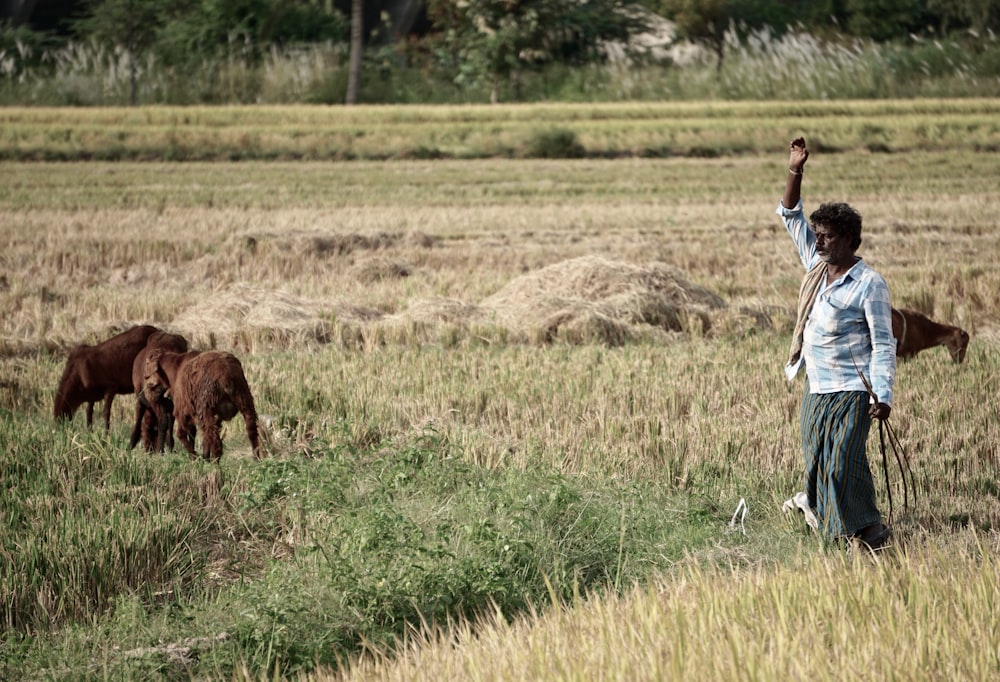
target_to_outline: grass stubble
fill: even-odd
[[[846,198],[865,216],[863,255],[889,279],[895,303],[962,326],[974,335],[967,362],[955,367],[938,348],[900,366],[894,422],[916,472],[918,498],[907,511],[894,491],[900,551],[871,562],[830,551],[779,510],[799,484],[797,413],[801,385],[787,386],[780,371],[800,272],[774,211],[784,176],[780,155],[701,159],[188,164],[4,164],[2,257],[0,406],[3,414],[7,522],[24,533],[3,546],[20,575],[5,574],[5,669],[29,676],[186,676],[308,674],[323,679],[594,679],[837,677],[845,670],[878,677],[980,679],[998,670],[995,610],[998,442],[993,401],[999,290],[993,218],[997,211],[995,155],[964,151],[860,152],[817,154],[808,167],[807,206]],[[270,415],[269,461],[255,466],[239,428],[228,429],[222,468],[123,451],[133,404],[119,397],[110,434],[50,424],[50,399],[67,348],[142,321],[186,332],[197,346],[230,349],[242,358],[261,413]],[[553,266],[581,268],[597,257],[610,264],[665,264],[724,300],[724,306],[677,318],[675,328],[641,308],[622,316],[583,300],[561,300],[579,315],[558,326],[519,326],[482,305],[506,287],[525,295],[524,306],[551,305],[544,293],[509,288]],[[198,657],[172,657],[154,645],[185,640],[212,641]],[[742,496],[751,504],[746,534],[726,532],[729,516]],[[391,556],[422,547],[423,573],[397,567]],[[575,535],[585,528],[606,544],[589,546]],[[387,590],[421,575],[403,598]],[[453,594],[465,594],[472,609],[446,602]],[[395,618],[406,622],[377,630],[371,622]],[[525,590],[526,600],[503,593],[513,585]],[[498,547],[481,556],[484,537]]]
[[[542,103],[505,105],[502,118],[491,104],[330,107],[314,105],[225,106],[149,106],[135,111],[125,107],[5,107],[0,113],[0,159],[15,161],[251,161],[305,161],[512,158],[539,157],[539,142],[555,133],[569,133],[580,145],[576,153],[601,158],[642,157],[676,157],[710,158],[766,154],[774,140],[806,119],[817,149],[837,150],[864,149],[873,152],[972,150],[995,152],[998,148],[996,117],[1000,99],[981,95],[962,99],[788,100],[786,91],[768,101],[676,101],[593,103]]]

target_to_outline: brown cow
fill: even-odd
[[[130,439],[129,448],[133,449],[141,438],[146,452],[163,452],[165,448],[173,449],[173,405],[165,390],[154,398],[163,403],[160,409],[155,409],[150,403],[144,391],[144,380],[143,373],[146,359],[151,352],[157,349],[182,353],[188,351],[189,345],[187,340],[181,335],[163,331],[159,331],[150,336],[145,347],[136,355],[132,367],[132,380],[136,398],[136,412],[135,421]]]
[[[946,346],[954,362],[963,363],[970,338],[968,333],[959,327],[938,323],[918,311],[892,308],[892,332],[897,341],[897,357],[904,360],[910,359],[925,349],[941,345]]]
[[[103,417],[106,429],[110,428],[110,416],[114,395],[132,393],[134,389],[131,376],[133,361],[151,335],[160,330],[156,326],[142,325],[133,327],[97,345],[79,345],[70,351],[55,395],[53,415],[55,419],[71,420],[78,408],[86,402],[86,422],[88,427],[92,426],[94,403],[104,399]]]
[[[220,430],[222,422],[232,419],[238,412],[242,414],[254,456],[259,460],[262,456],[258,433],[257,415],[253,398],[240,361],[230,353],[221,351],[193,351],[182,353],[154,350],[147,356],[143,373],[143,390],[149,403],[157,410],[162,404],[158,399],[166,390],[173,401],[178,437],[190,454],[195,455],[195,438],[197,427],[202,430],[204,458],[216,461],[220,460],[223,450]]]

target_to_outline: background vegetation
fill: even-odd
[[[998,206],[995,100],[940,101],[527,107],[6,109],[0,240],[0,456],[2,676],[21,679],[192,679],[295,677],[369,679],[568,677],[728,676],[735,670],[820,678],[848,668],[886,676],[981,679],[997,671],[995,581],[1000,503],[994,386],[1000,282],[993,221]],[[848,199],[865,215],[864,257],[889,278],[894,303],[967,328],[974,338],[965,365],[953,365],[940,347],[901,365],[893,421],[916,472],[916,495],[904,509],[898,472],[890,459],[896,549],[875,563],[825,544],[780,505],[801,486],[797,423],[801,384],[787,385],[781,371],[801,271],[774,211],[784,183],[787,139],[804,133],[815,150],[805,183],[806,202]],[[140,321],[184,332],[197,347],[230,349],[242,359],[267,430],[267,460],[253,461],[238,418],[225,433],[226,453],[219,465],[125,450],[134,405],[128,396],[117,399],[110,433],[51,421],[51,397],[68,349]],[[352,163],[284,160],[347,158],[287,151],[299,121],[349,130],[372,147]],[[516,151],[548,138],[574,154],[489,153],[457,150],[453,130],[469,120]],[[172,133],[178,146],[217,161],[246,144],[245,162],[166,161],[160,137]],[[873,462],[883,508],[889,505],[873,434]],[[423,147],[449,158],[422,158],[411,151]],[[750,505],[746,518],[732,517],[741,499]]]
[[[59,23],[0,25],[0,103],[25,105],[230,104],[448,103],[742,99],[828,99],[997,96],[1000,85],[1000,0],[906,0],[797,2],[793,0],[642,0],[526,0],[502,4],[429,0],[414,23],[403,28],[375,18],[384,4],[369,2],[362,21],[363,58],[352,82],[349,4],[306,0],[95,0],[71,4]],[[348,97],[349,82],[361,85]]]

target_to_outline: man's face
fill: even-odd
[[[814,229],[817,253],[824,262],[836,265],[845,264],[853,260],[853,251],[850,247],[850,236],[840,236],[827,226],[817,225]]]

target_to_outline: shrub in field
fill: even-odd
[[[523,156],[530,158],[580,158],[586,155],[586,149],[579,141],[575,132],[568,129],[551,129],[536,132],[530,137],[525,146]]]

